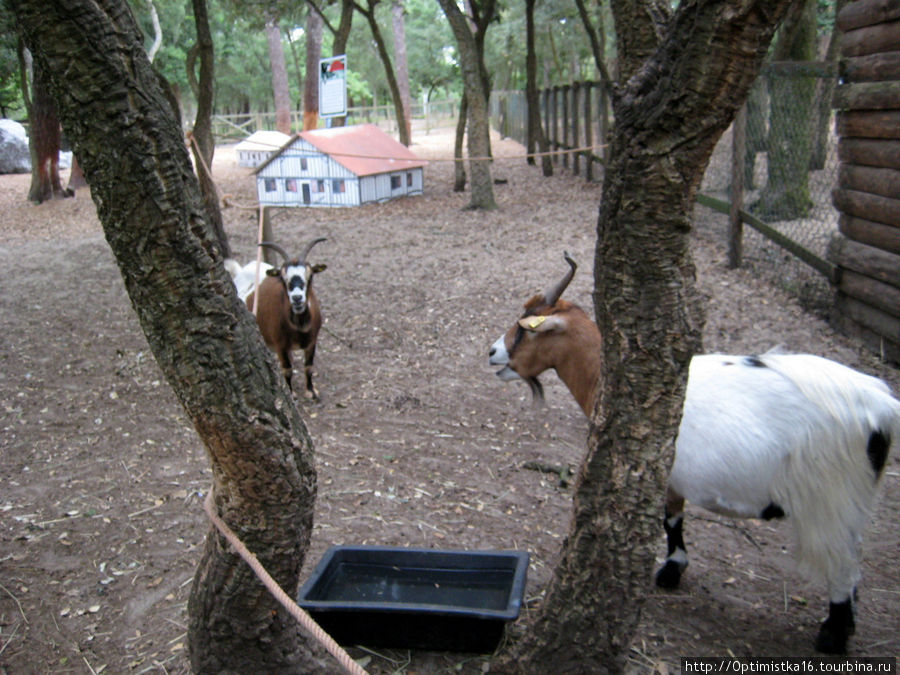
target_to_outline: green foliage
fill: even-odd
[[[17,35],[12,17],[2,4],[0,7],[0,117],[24,118],[26,114],[25,107],[20,86],[20,71],[17,52]]]

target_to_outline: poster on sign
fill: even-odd
[[[325,118],[346,116],[347,112],[346,75],[346,54],[334,57],[320,60],[319,69],[319,116]]]

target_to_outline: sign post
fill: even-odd
[[[347,113],[346,68],[346,54],[334,57],[320,60],[319,67],[319,113],[321,118],[345,117]]]

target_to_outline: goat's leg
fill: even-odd
[[[282,368],[282,372],[286,380],[288,386],[291,391],[293,391],[292,384],[292,374],[293,370],[290,347],[288,347],[279,351],[279,358]]]
[[[815,643],[815,649],[820,652],[832,654],[845,654],[848,638],[855,633],[855,620],[854,593],[847,597],[844,601],[836,602],[832,600],[829,605],[829,614],[827,618],[821,625]]]
[[[656,579],[657,586],[670,589],[678,586],[682,574],[688,563],[688,559],[683,538],[682,530],[684,510],[684,498],[669,487],[666,495],[664,526],[667,538],[667,558],[662,568],[657,572]]]
[[[305,359],[304,370],[305,368],[306,388],[307,394],[315,401],[319,401],[320,399],[319,395],[314,386],[312,381],[313,371],[313,363],[316,349],[316,345],[313,344],[304,351]]]

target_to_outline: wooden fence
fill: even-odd
[[[828,255],[840,268],[834,321],[844,331],[857,337],[891,361],[900,362],[900,3],[890,0],[857,0],[848,4],[838,15],[838,26],[842,32],[841,84],[836,91],[834,106],[838,111],[837,122],[840,164],[837,185],[832,195],[840,214],[839,233],[832,242]]]

